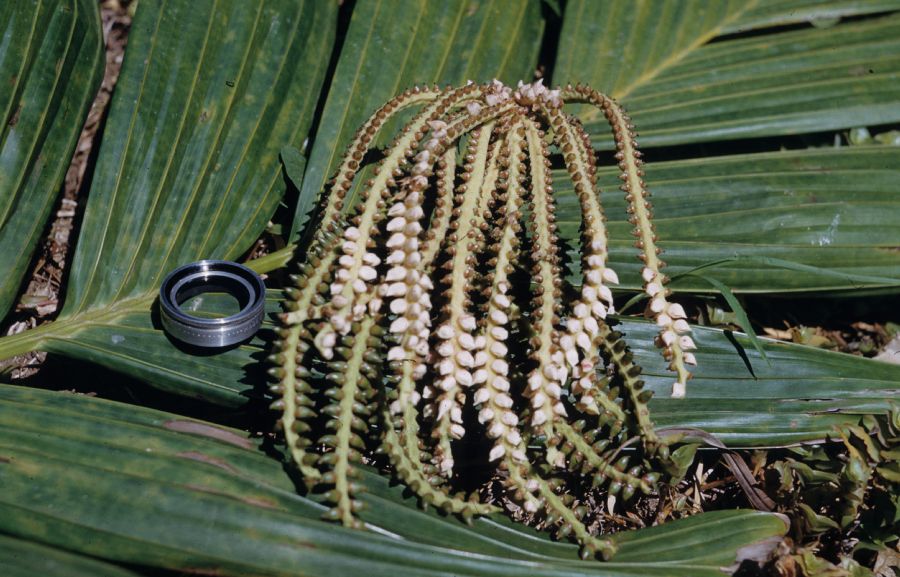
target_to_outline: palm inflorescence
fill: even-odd
[[[650,397],[624,338],[606,319],[614,310],[611,288],[619,279],[607,263],[607,231],[596,178],[596,157],[582,124],[563,107],[573,103],[597,107],[611,127],[648,301],[646,314],[660,326],[656,340],[676,377],[671,394],[684,396],[694,349],[683,307],[669,302],[635,130],[623,108],[606,96],[584,85],[550,90],[538,82],[513,89],[496,81],[453,88],[412,88],[385,104],[359,128],[320,207],[319,222],[287,297],[271,372],[280,425],[293,460],[310,486],[323,491],[333,506],[326,516],[350,526],[360,526],[354,465],[376,448],[388,456],[393,473],[425,503],[465,518],[492,512],[497,507],[451,489],[465,469],[455,465],[463,438],[488,437],[481,459],[494,465],[511,509],[581,543],[583,555],[610,558],[615,546],[590,530],[585,494],[598,486],[623,500],[651,492],[663,472],[673,470],[668,442],[655,432],[647,406]],[[551,167],[554,161],[565,165],[581,208],[580,262],[568,262],[557,229]],[[397,124],[399,118],[407,121],[362,183],[366,162],[375,153],[383,127]],[[581,270],[580,287],[569,286],[564,280],[567,268]]]

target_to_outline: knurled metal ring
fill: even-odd
[[[203,260],[181,266],[168,274],[161,285],[159,297],[162,327],[171,337],[188,344],[209,348],[226,347],[243,341],[251,337],[258,331],[264,317],[265,295],[265,286],[260,276],[250,269],[235,262],[216,260]],[[221,318],[204,318],[189,314],[181,309],[181,304],[200,293],[228,293],[238,301],[241,310],[235,314]]]

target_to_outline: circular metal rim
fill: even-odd
[[[172,337],[184,343],[207,348],[225,347],[241,342],[254,335],[262,324],[265,304],[265,286],[261,278],[252,270],[235,262],[219,260],[202,260],[178,267],[167,275],[160,286],[159,299],[163,329]],[[178,303],[183,290],[192,285],[195,290],[191,296],[204,293],[203,286],[207,286],[231,295],[243,305],[239,312],[224,318],[201,318],[183,312]]]

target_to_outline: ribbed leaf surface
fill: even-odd
[[[860,414],[883,414],[900,393],[900,367],[866,359],[762,338],[770,365],[765,362],[743,334],[695,326],[698,366],[685,400],[670,399],[669,395],[673,378],[652,342],[657,330],[651,323],[625,318],[618,328],[624,332],[643,370],[647,386],[655,392],[650,414],[659,427],[697,427],[715,435],[729,446],[770,446],[822,439],[839,423],[858,422]],[[271,336],[269,322],[251,343],[211,356],[199,356],[179,351],[160,330],[153,327],[148,312],[136,312],[119,318],[113,327],[95,323],[81,328],[75,338],[47,338],[41,348],[92,361],[145,382],[151,387],[235,409],[252,403],[263,404],[266,342]],[[275,297],[268,300],[269,312],[280,310]]]
[[[673,379],[651,341],[658,331],[651,323],[626,321],[620,326],[644,370],[646,385],[656,393],[650,405],[652,417],[658,427],[697,427],[712,433],[729,446],[769,446],[821,439],[833,432],[833,424],[858,421],[859,414],[885,414],[900,395],[900,366],[828,351],[766,339],[761,339],[770,365],[765,362],[744,335],[716,329],[694,327],[693,335],[698,347],[696,354],[698,364],[685,399],[673,399],[669,396]]]
[[[144,307],[119,316],[112,322],[89,322],[79,328],[69,327],[63,336],[49,331],[39,345],[41,349],[92,362],[148,383],[152,383],[154,388],[173,394],[201,399],[213,404],[236,408],[244,406],[250,398],[259,397],[265,389],[267,367],[264,362],[272,335],[272,323],[267,321],[258,335],[248,343],[223,351],[214,351],[212,355],[198,355],[196,350],[185,352],[179,343],[168,338],[154,319],[155,313],[146,302]],[[280,312],[279,302],[272,296],[266,305],[270,313]],[[214,310],[205,305],[204,310]]]
[[[471,529],[457,521],[416,510],[380,477],[367,472],[362,479],[371,490],[363,496],[376,523],[367,532],[353,531],[315,520],[325,508],[295,493],[279,463],[261,453],[259,443],[240,432],[164,413],[79,396],[3,386],[0,391],[0,479],[5,490],[0,494],[0,531],[104,558],[192,572],[215,572],[220,575],[343,575],[359,569],[364,558],[366,575],[586,575],[614,577],[629,575],[721,575],[719,568],[732,562],[738,548],[782,536],[787,526],[777,516],[744,511],[717,512],[618,537],[622,560],[604,564],[575,561],[575,546],[550,542],[527,529],[511,529],[490,520],[478,520]]]
[[[650,146],[812,132],[900,121],[900,18],[889,16],[842,23],[827,29],[774,30],[745,38],[725,38],[721,36],[761,27],[776,27],[825,16],[858,15],[900,8],[896,2],[810,2],[802,1],[656,2],[649,0],[637,2],[578,0],[567,3],[553,83],[586,82],[620,100],[628,107],[640,131],[640,143]],[[598,146],[609,147],[611,143],[602,115],[591,109],[582,115]]]
[[[104,562],[29,542],[0,535],[0,559],[3,563],[4,577],[136,577],[138,574]]]
[[[703,271],[716,277],[736,292],[847,291],[865,288],[896,291],[900,285],[900,201],[896,190],[900,177],[900,147],[858,147],[754,154],[647,164],[646,179],[653,196],[655,222],[670,277],[706,264],[737,257],[742,258]],[[625,287],[638,288],[641,284],[638,260],[616,169],[600,170],[599,182],[609,224],[612,266],[618,271]],[[573,244],[578,238],[581,212],[566,175],[558,170],[554,177],[558,190],[560,226],[563,237]],[[698,278],[686,277],[671,285],[675,291],[710,292],[713,288]],[[579,260],[573,252],[571,262],[577,267]],[[789,268],[791,262],[808,269]]]
[[[101,311],[124,299],[141,298],[157,288],[163,276],[180,264],[203,258],[237,258],[258,237],[285,190],[278,154],[284,145],[299,146],[307,135],[327,63],[334,36],[336,5],[331,2],[284,0],[254,3],[176,0],[167,2],[141,2],[129,39],[129,46],[104,133],[61,319],[89,310]]]
[[[313,145],[294,222],[291,238],[301,229],[317,195],[324,187],[355,131],[378,107],[404,90],[413,86],[433,83],[459,85],[469,80],[484,82],[497,78],[508,83],[531,79],[534,72],[544,24],[538,0],[492,0],[475,3],[464,0],[425,2],[417,0],[366,0],[355,7]]]
[[[102,36],[96,2],[89,0],[23,0],[0,3],[0,153],[0,300],[0,316],[4,316],[12,303],[62,183],[85,117],[103,74]]]
[[[129,37],[129,47],[106,124],[87,207],[71,269],[63,310],[57,321],[12,338],[0,339],[0,357],[7,358],[24,350],[42,347],[45,338],[65,342],[84,328],[103,326],[113,331],[104,337],[113,347],[103,364],[116,366],[123,353],[115,351],[117,318],[140,312],[144,324],[151,324],[151,305],[163,276],[178,265],[204,258],[237,258],[258,237],[286,188],[278,155],[283,146],[302,142],[309,129],[326,65],[318,56],[332,47],[337,8],[331,3],[285,0],[254,4],[251,11],[241,2],[171,0],[163,5],[152,1],[142,2]],[[125,362],[139,362],[147,351],[131,350]],[[170,344],[153,360],[167,367],[163,357],[173,348]],[[54,349],[65,354],[71,349],[63,345]]]

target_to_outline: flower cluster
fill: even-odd
[[[585,556],[612,556],[613,543],[588,531],[587,509],[566,488],[566,471],[578,471],[608,493],[611,502],[651,491],[669,457],[668,447],[655,433],[647,405],[650,396],[624,340],[610,325],[618,276],[608,264],[607,233],[597,184],[595,156],[580,122],[562,111],[567,102],[598,106],[611,125],[630,216],[642,262],[648,314],[660,328],[658,343],[678,378],[672,394],[683,397],[688,365],[696,364],[684,308],[668,301],[642,165],[629,117],[614,101],[584,86],[549,89],[539,81],[511,88],[497,81],[482,85],[470,83],[458,88],[414,88],[386,104],[358,131],[323,202],[321,223],[288,296],[272,371],[279,421],[292,456],[310,486],[321,488],[333,506],[325,516],[358,527],[357,463],[375,442],[391,461],[393,473],[427,503],[467,518],[492,512],[495,507],[453,492],[454,477],[467,472],[459,463],[460,439],[485,437],[483,458],[497,467],[510,505],[555,529],[557,537],[578,540]],[[581,217],[581,280],[575,302],[568,302],[550,154],[558,154],[578,197]],[[419,107],[388,148],[355,202],[345,204],[366,156],[384,125],[401,111]],[[625,442],[640,450],[624,456],[618,453]]]

